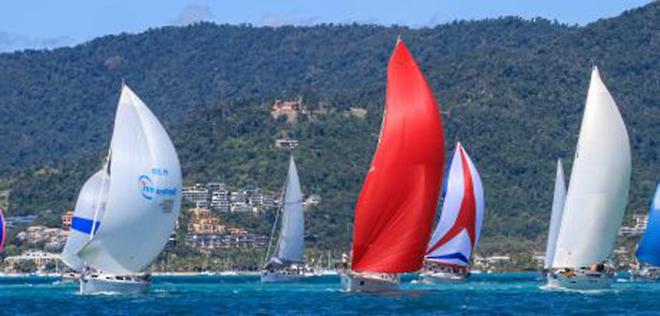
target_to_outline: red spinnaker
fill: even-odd
[[[388,65],[386,104],[379,144],[358,200],[355,213],[352,270],[359,272],[401,273],[415,271],[421,268],[435,216],[444,163],[444,135],[438,106],[427,82],[404,43],[399,40]]]

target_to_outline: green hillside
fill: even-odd
[[[386,64],[398,34],[403,36],[430,81],[443,110],[448,150],[460,139],[478,166],[486,188],[487,212],[481,251],[521,251],[542,244],[548,224],[556,158],[563,158],[569,171],[585,99],[592,58],[598,65],[627,123],[633,149],[633,180],[628,213],[643,212],[659,174],[660,147],[655,139],[660,133],[660,25],[660,3],[655,2],[612,19],[598,21],[584,27],[565,26],[540,19],[528,21],[517,18],[452,23],[431,28],[413,29],[398,26],[336,25],[279,28],[201,24],[184,27],[165,27],[134,35],[124,34],[100,38],[72,48],[0,54],[0,183],[12,189],[9,214],[20,214],[72,208],[78,188],[99,164],[108,141],[122,77],[146,101],[168,129],[178,149],[186,182],[218,180],[234,184],[253,183],[276,190],[284,181],[287,153],[274,147],[274,140],[285,132],[301,141],[295,152],[305,192],[321,194],[323,200],[319,207],[308,213],[307,239],[315,246],[336,249],[350,245],[353,207],[376,143],[383,108]],[[270,117],[273,100],[298,98],[320,113],[292,124]],[[250,219],[232,217],[231,220],[265,233],[269,226]],[[346,112],[351,106],[367,109],[367,116],[361,119]],[[42,220],[55,220],[52,214]]]

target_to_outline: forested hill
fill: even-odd
[[[483,247],[528,247],[545,239],[556,158],[563,158],[569,171],[584,103],[592,60],[597,63],[627,123],[633,151],[633,182],[628,213],[643,211],[659,174],[660,80],[660,3],[654,2],[638,9],[582,27],[565,26],[540,19],[530,21],[514,18],[452,23],[431,28],[415,29],[366,25],[323,25],[311,27],[262,27],[203,24],[155,29],[140,34],[108,36],[71,48],[0,54],[0,184],[12,188],[10,212],[32,212],[48,208],[56,209],[71,208],[78,188],[97,166],[107,146],[122,77],[145,100],[171,133],[179,152],[187,182],[217,180],[240,184],[252,182],[265,187],[279,188],[284,178],[287,153],[272,146],[275,139],[286,132],[302,143],[295,151],[305,192],[317,192],[324,198],[319,208],[308,214],[308,239],[323,247],[348,246],[353,206],[373,151],[382,115],[387,61],[398,35],[403,36],[431,83],[443,110],[448,150],[459,139],[476,162],[485,184],[488,205]],[[274,99],[298,99],[319,114],[292,124],[272,119],[269,112]],[[368,110],[365,119],[346,113],[352,106]]]

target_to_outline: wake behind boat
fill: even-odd
[[[432,238],[429,242],[425,258],[425,264],[419,278],[422,283],[435,283],[449,281],[453,282],[465,280],[470,275],[469,270],[470,258],[478,241],[483,222],[485,203],[484,194],[481,180],[476,168],[460,143],[457,143],[455,151],[451,160],[445,186],[445,191],[441,216]]]
[[[611,252],[624,214],[630,184],[631,162],[629,138],[622,118],[612,97],[602,81],[598,70],[594,65],[569,185],[557,238],[548,244],[555,244],[551,271],[548,275],[548,282],[551,287],[560,287],[572,289],[599,289],[610,287],[615,271],[605,264]]]
[[[150,283],[150,277],[147,268],[163,249],[178,217],[181,201],[181,169],[174,147],[165,130],[149,109],[128,86],[123,85],[118,107],[110,149],[103,168],[86,181],[79,194],[71,224],[71,230],[61,257],[65,264],[80,274],[80,291],[84,294],[105,292],[136,293],[146,292]]]
[[[266,263],[261,273],[261,283],[286,282],[293,282],[298,281],[306,277],[306,268],[304,262],[304,218],[303,195],[300,184],[297,169],[292,155],[290,158],[287,179],[285,183],[283,206],[278,212],[274,226],[273,233],[278,221],[280,211],[282,214],[282,223],[275,253]],[[270,249],[266,253],[270,256]]]
[[[356,204],[353,238],[352,267],[340,271],[343,290],[359,292],[376,292],[396,290],[400,281],[398,274],[421,269],[426,247],[430,237],[442,176],[444,161],[444,139],[439,110],[429,86],[403,41],[398,40],[388,66],[386,103],[378,146]]]

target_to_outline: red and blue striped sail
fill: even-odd
[[[3,210],[0,207],[0,252],[3,250],[6,239],[6,224]]]
[[[478,171],[460,143],[457,143],[450,165],[445,185],[445,191],[441,217],[428,245],[425,259],[442,265],[453,266],[465,266],[469,264],[472,252],[478,241],[483,222],[485,202],[482,184]]]
[[[660,266],[660,183],[657,183],[655,194],[651,202],[649,207],[648,222],[647,227],[638,247],[636,254],[638,261],[654,266]]]

